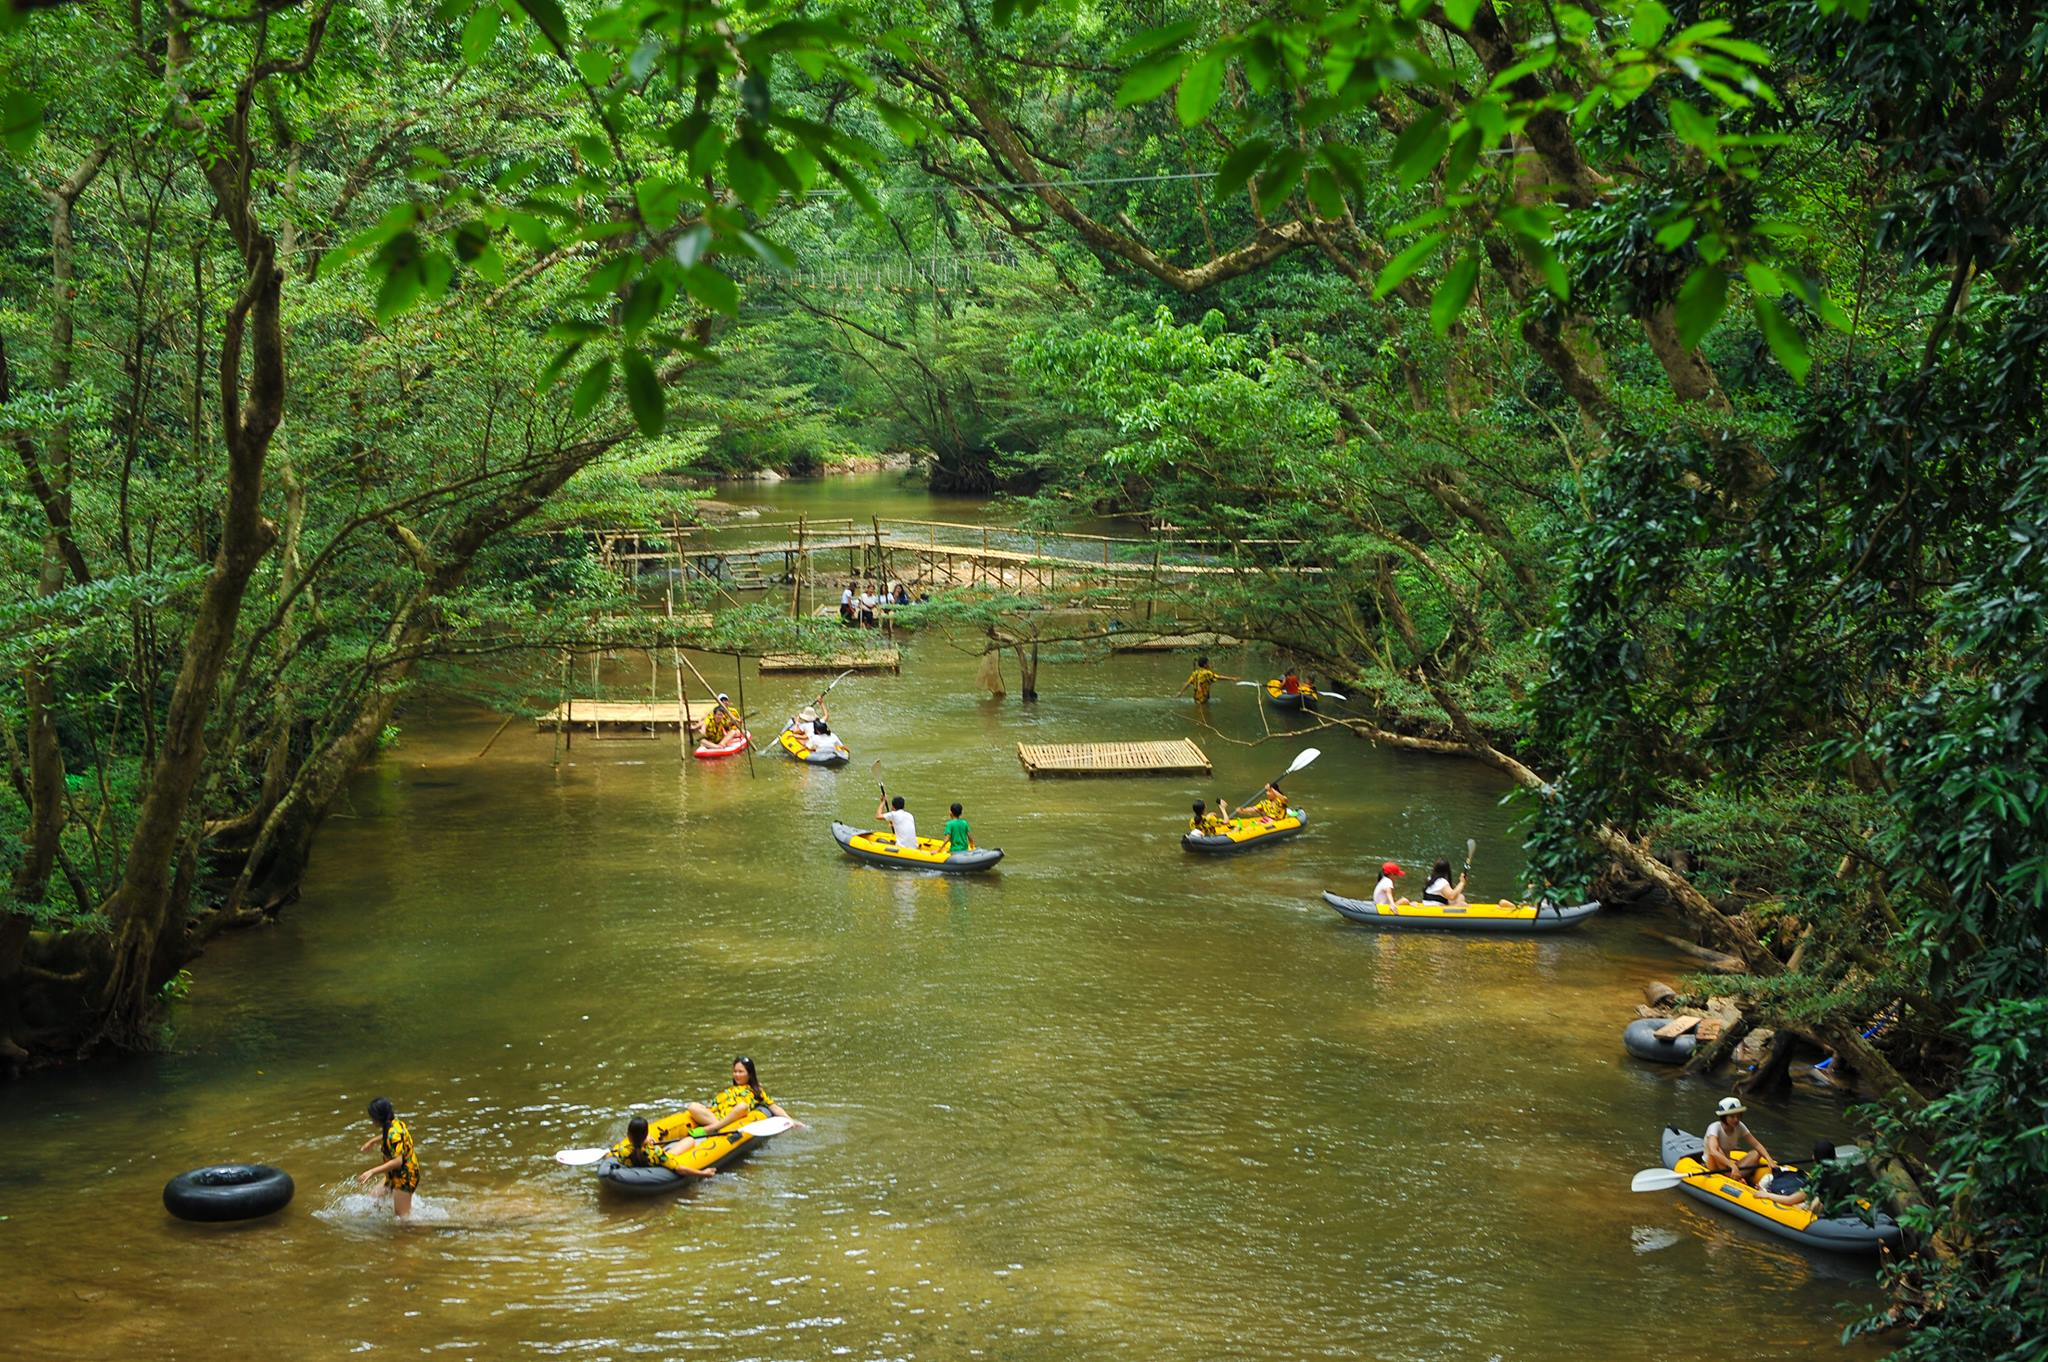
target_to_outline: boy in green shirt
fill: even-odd
[[[951,818],[943,825],[952,852],[963,852],[973,848],[968,821],[964,820],[962,804],[955,802],[950,805]]]

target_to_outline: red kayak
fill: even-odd
[[[694,749],[694,754],[699,760],[714,760],[734,756],[745,750],[750,742],[750,734],[740,730],[717,745],[702,745]]]

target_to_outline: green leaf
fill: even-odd
[[[684,230],[677,238],[673,248],[673,254],[678,263],[686,269],[697,265],[705,256],[712,242],[712,233],[710,227],[700,221]]]
[[[574,53],[573,62],[576,69],[586,82],[593,87],[603,89],[610,84],[612,69],[611,55],[599,48],[584,48]]]
[[[1475,128],[1468,128],[1451,143],[1450,153],[1444,165],[1443,184],[1446,191],[1454,191],[1465,183],[1476,165],[1482,134]]]
[[[1265,138],[1252,138],[1242,143],[1231,152],[1218,169],[1218,180],[1225,189],[1233,190],[1245,184],[1257,173],[1274,149],[1274,144]]]
[[[586,342],[580,338],[568,344],[554,356],[538,377],[536,381],[536,391],[544,391],[552,385],[581,351]]]
[[[1653,239],[1660,248],[1668,252],[1676,250],[1690,238],[1696,226],[1696,220],[1690,216],[1679,219],[1659,229],[1655,234]]]
[[[914,147],[925,133],[925,127],[921,120],[904,108],[887,100],[877,99],[872,104],[878,116],[905,147]]]
[[[1434,110],[1428,110],[1408,127],[1397,140],[1390,157],[1390,164],[1402,189],[1412,189],[1424,179],[1439,162],[1448,143],[1448,134],[1441,115]]]
[[[1702,265],[1695,268],[1680,287],[1675,303],[1675,318],[1682,345],[1689,350],[1694,349],[1717,322],[1725,309],[1728,275],[1717,267]]]
[[[1155,99],[1173,85],[1189,61],[1189,54],[1178,51],[1169,51],[1149,58],[1130,69],[1124,77],[1114,101],[1116,108],[1125,108]]]
[[[639,429],[643,435],[651,438],[661,435],[665,420],[665,405],[661,384],[652,364],[644,353],[636,349],[628,349],[622,355],[627,398]]]
[[[425,287],[425,279],[418,257],[414,257],[392,262],[386,266],[374,310],[376,318],[380,323],[388,321],[404,313],[417,301]]]
[[[1803,385],[1812,364],[1804,339],[1775,302],[1760,294],[1753,297],[1754,310],[1767,343],[1773,354],[1798,383]]]
[[[1759,261],[1745,261],[1742,266],[1744,275],[1752,290],[1763,296],[1775,298],[1786,291],[1785,281],[1769,266]]]
[[[1317,215],[1326,220],[1341,220],[1345,214],[1345,200],[1335,176],[1324,166],[1310,168],[1307,174],[1307,197]]]
[[[1717,164],[1723,164],[1717,126],[1714,120],[1700,112],[1684,100],[1674,98],[1669,102],[1668,112],[1673,132],[1681,142],[1696,148]]]
[[[608,356],[599,359],[586,370],[573,391],[571,403],[571,419],[579,421],[588,416],[609,389],[614,362]]]
[[[1480,0],[1444,0],[1443,7],[1446,18],[1461,31],[1468,31],[1480,5]]]
[[[1569,280],[1564,267],[1551,247],[1545,240],[1535,237],[1516,237],[1515,242],[1517,249],[1542,278],[1547,289],[1560,300],[1569,300]]]
[[[503,12],[496,0],[483,0],[463,26],[460,42],[460,49],[464,60],[471,65],[479,64],[485,58],[498,35],[502,24]]]
[[[1452,210],[1438,205],[1408,219],[1388,230],[1386,234],[1389,239],[1397,239],[1439,224],[1448,220],[1452,215]]]
[[[1454,264],[1434,291],[1431,304],[1431,327],[1439,337],[1446,337],[1459,314],[1465,309],[1475,288],[1479,265],[1478,255],[1468,252]]]
[[[556,46],[566,50],[570,43],[570,34],[567,18],[557,0],[516,0],[520,7]]]
[[[20,89],[10,89],[0,96],[0,143],[13,155],[26,158],[43,127],[43,106],[32,96]]]
[[[639,334],[659,315],[673,295],[673,286],[652,275],[645,275],[634,284],[627,296],[621,315],[620,325],[628,334]]]
[[[1273,158],[1261,180],[1258,196],[1258,204],[1261,212],[1269,216],[1277,212],[1299,185],[1302,169],[1306,162],[1306,154],[1298,147],[1289,147],[1282,150]]]
[[[1638,0],[1631,19],[1630,40],[1635,46],[1646,49],[1654,48],[1668,30],[1672,17],[1668,9],[1657,0]]]
[[[1182,79],[1176,97],[1176,113],[1183,127],[1194,127],[1205,119],[1221,94],[1224,78],[1224,59],[1220,53],[1212,51],[1200,56],[1191,63]]]
[[[684,286],[692,297],[711,309],[729,316],[737,316],[739,297],[737,284],[729,277],[707,264],[700,264],[685,271],[683,275]]]
[[[1375,282],[1373,296],[1377,299],[1384,298],[1397,287],[1438,251],[1448,238],[1447,232],[1433,232],[1413,243],[1393,258],[1380,272]]]

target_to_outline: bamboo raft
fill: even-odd
[[[1133,636],[1126,638],[1122,632],[1107,635],[1112,652],[1185,651],[1239,646],[1242,640],[1210,630],[1185,634],[1144,634],[1137,631],[1129,631]]]
[[[760,670],[762,674],[812,672],[837,672],[846,670],[900,672],[900,651],[894,647],[837,653],[827,656],[803,654],[766,654],[760,658]]]
[[[1209,759],[1191,739],[1156,742],[1121,742],[1041,745],[1018,743],[1018,756],[1028,776],[1155,775],[1209,775],[1213,771]]]
[[[628,729],[674,730],[682,726],[684,719],[681,707],[674,700],[659,702],[598,701],[587,699],[572,699],[535,718],[536,730],[546,731],[559,729],[600,731],[613,728]],[[702,720],[693,715],[688,728],[692,734],[702,733]],[[706,706],[700,702],[695,708],[700,714]]]

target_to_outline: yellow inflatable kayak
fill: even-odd
[[[1187,851],[1215,854],[1227,854],[1296,836],[1306,827],[1307,816],[1302,810],[1290,808],[1283,817],[1276,819],[1266,817],[1236,818],[1228,821],[1220,832],[1208,833],[1189,831],[1183,835],[1182,844]]]
[[[1547,901],[1538,904],[1474,903],[1456,906],[1431,903],[1415,903],[1381,906],[1369,900],[1348,899],[1325,891],[1323,899],[1349,920],[1384,928],[1407,928],[1530,933],[1548,932],[1570,927],[1596,914],[1601,905],[1596,901],[1562,908]]]
[[[1896,1248],[1901,1241],[1902,1231],[1891,1215],[1874,1211],[1869,1222],[1853,1210],[1824,1218],[1803,1206],[1788,1206],[1766,1199],[1740,1179],[1708,1172],[1703,1161],[1704,1139],[1667,1126],[1660,1139],[1664,1165],[1685,1176],[1679,1187],[1688,1195],[1788,1240],[1811,1247],[1849,1253],[1876,1253],[1882,1248]],[[1798,1171],[1786,1164],[1785,1171]]]
[[[804,738],[791,728],[785,728],[779,735],[778,744],[787,755],[806,764],[826,766],[843,766],[850,758],[850,753],[842,743],[821,751],[812,751]]]
[[[834,822],[832,826],[833,836],[847,853],[862,861],[892,868],[924,869],[955,873],[986,870],[1002,859],[1004,853],[998,848],[975,848],[962,852],[953,852],[945,839],[919,838],[915,849],[899,848],[890,836]]]
[[[1265,691],[1269,701],[1276,708],[1289,710],[1300,709],[1313,709],[1319,693],[1304,681],[1298,691],[1291,693],[1284,690],[1281,679],[1269,679],[1265,684]]]
[[[791,1122],[756,1109],[744,1123],[696,1140],[694,1146],[677,1152],[681,1162],[696,1169],[718,1167],[791,1127]],[[696,1179],[668,1168],[632,1166],[608,1157],[598,1164],[595,1172],[602,1186],[631,1195],[648,1195],[669,1190]],[[686,1111],[649,1123],[649,1144],[667,1144],[688,1137],[693,1125]]]

